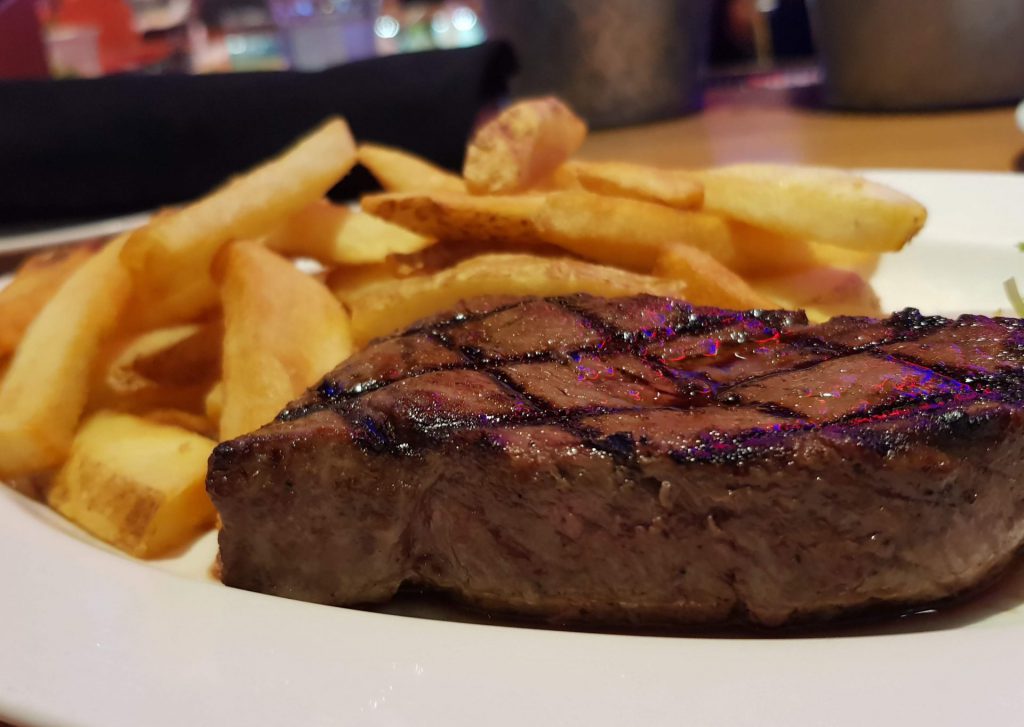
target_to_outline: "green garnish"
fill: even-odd
[[[1024,301],[1018,288],[1015,278],[1011,278],[1004,281],[1004,288],[1012,306],[1017,316],[1024,318]]]
[[[1018,250],[1022,252],[1024,252],[1024,242],[1019,242],[1017,245]]]

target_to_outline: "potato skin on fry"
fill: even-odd
[[[467,149],[463,173],[468,189],[475,194],[509,194],[525,191],[549,176],[581,146],[588,130],[585,123],[562,102],[554,96],[517,101],[477,130]]]
[[[609,197],[582,190],[560,190],[544,194],[514,195],[386,194],[365,196],[362,201],[364,209],[397,224],[446,242],[476,244],[483,248],[488,245],[511,245],[534,246],[543,243],[555,245],[587,259],[640,271],[650,271],[663,245],[681,243],[698,247],[721,261],[730,261],[734,253],[728,224],[719,217],[705,213],[673,209],[661,204],[619,197]]]
[[[170,426],[123,414],[99,413],[86,422],[76,436],[67,463],[61,468],[47,498],[50,506],[97,537],[134,556],[153,557],[183,546],[214,521],[214,509],[205,492],[206,461],[215,445],[214,441],[176,426]]]
[[[449,242],[477,243],[482,245],[492,243],[511,243],[534,244],[541,241],[534,221],[544,203],[544,197],[539,195],[476,196],[464,194],[436,193],[387,193],[363,196],[361,203],[365,211],[418,233]]]

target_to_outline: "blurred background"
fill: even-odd
[[[336,64],[379,56],[478,45],[488,38],[513,36],[514,44],[547,62],[567,44],[584,44],[587,55],[636,55],[635,36],[642,35],[651,40],[701,44],[700,61],[709,61],[713,70],[730,73],[812,60],[815,54],[805,0],[713,0],[636,3],[595,0],[576,2],[521,0],[196,0],[3,0],[0,4],[0,72],[3,78],[87,78],[119,73],[209,73],[261,70],[320,70]],[[631,62],[672,62],[671,51],[664,58],[634,58]]]
[[[198,194],[227,174],[271,153],[330,113],[345,113],[358,137],[403,146],[456,169],[472,126],[509,97],[553,93],[565,98],[597,131],[582,152],[598,157],[622,154],[633,126],[647,129],[633,156],[660,163],[703,164],[750,158],[871,166],[1020,169],[1020,146],[1004,142],[1013,131],[1012,105],[1024,98],[1024,2],[1018,0],[327,0],[0,0],[0,157],[9,172],[0,181],[0,223],[108,214],[151,208]],[[870,130],[872,145],[864,144],[864,118],[890,119]],[[338,195],[351,194],[369,181],[356,176]],[[951,155],[951,146],[976,145],[977,154]],[[63,168],[40,169],[40,160],[60,158]],[[941,131],[929,118],[957,122]],[[1003,109],[997,121],[984,109]],[[669,128],[657,124],[688,118]]]

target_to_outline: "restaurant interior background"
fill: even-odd
[[[858,167],[922,167],[1021,170],[1024,159],[1012,109],[1024,96],[1024,4],[1016,0],[714,0],[447,0],[440,2],[389,0],[0,0],[0,156],[8,172],[0,177],[0,220],[7,225],[49,224],[149,210],[200,195],[226,176],[264,158],[331,113],[344,113],[359,138],[401,146],[457,170],[467,138],[478,122],[512,96],[557,93],[587,120],[593,132],[580,154],[593,158],[624,158],[663,165],[696,166],[743,160],[774,160]],[[372,185],[369,175],[355,174],[332,195],[344,198]]]

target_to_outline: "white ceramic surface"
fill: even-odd
[[[46,229],[0,228],[0,255],[22,253],[41,248],[56,246],[93,238],[115,235],[142,226],[150,219],[152,213],[144,212],[113,218],[79,223]]]
[[[224,588],[208,576],[215,543],[210,535],[180,557],[154,563],[136,562],[90,540],[41,506],[0,487],[0,720],[40,727],[180,727],[184,725],[446,725],[762,725],[809,726],[1019,724],[1024,713],[1024,568],[1016,568],[993,592],[948,613],[804,638],[676,637],[576,633],[453,622],[317,606]],[[930,207],[930,223],[910,249],[883,262],[875,282],[888,308],[915,305],[929,312],[982,311],[1007,307],[1001,283],[1012,274],[1024,283],[1024,256],[1015,245],[1024,240],[1024,176],[875,171],[872,176],[914,194]]]

